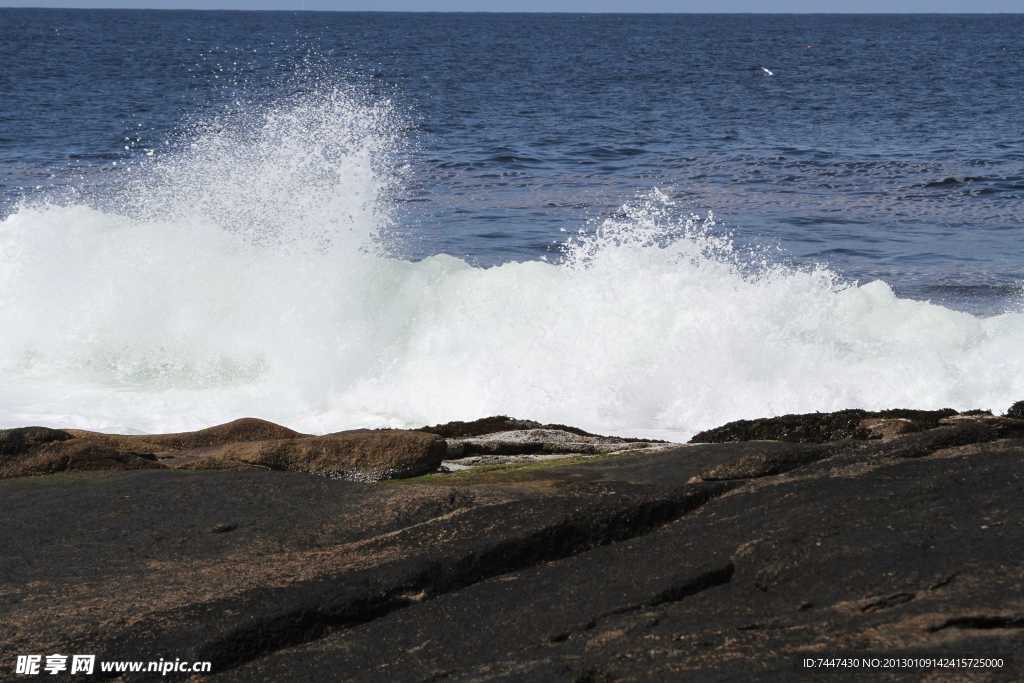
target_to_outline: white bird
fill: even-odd
[[[772,71],[764,67],[761,67],[762,71],[766,73],[768,76],[772,76],[774,75]]]

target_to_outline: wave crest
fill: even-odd
[[[1024,395],[1024,316],[1015,312],[985,319],[897,296],[885,282],[852,285],[825,267],[794,269],[759,253],[740,252],[709,216],[686,215],[658,190],[565,242],[562,263],[526,262],[481,269],[446,255],[413,262],[389,258],[379,246],[393,219],[391,196],[401,185],[402,124],[388,103],[368,103],[342,89],[289,99],[239,116],[216,118],[193,130],[188,144],[142,168],[104,205],[39,203],[23,207],[0,223],[0,369],[7,381],[0,397],[0,422],[154,431],[197,428],[248,413],[314,432],[371,424],[403,426],[505,413],[599,430],[680,437],[735,418],[852,407],[1004,407]]]

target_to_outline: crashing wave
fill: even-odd
[[[367,425],[407,426],[504,413],[609,432],[686,437],[696,431],[737,418],[853,407],[1003,408],[1024,395],[1024,314],[1010,312],[985,319],[924,302],[897,298],[885,282],[847,283],[826,267],[796,268],[736,249],[710,216],[685,215],[657,190],[566,242],[560,263],[535,261],[480,268],[443,254],[413,263],[388,256],[387,236],[394,219],[392,197],[402,183],[400,119],[388,103],[368,102],[340,88],[311,96],[296,96],[241,115],[217,118],[195,129],[187,145],[138,168],[117,194],[97,203],[28,203],[0,223],[0,425],[40,424],[128,431],[177,431],[253,414],[311,432]]]

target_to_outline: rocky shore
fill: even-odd
[[[212,660],[212,680],[520,681],[777,680],[864,677],[866,670],[808,671],[802,662],[834,657],[924,658],[1002,658],[1003,668],[897,668],[869,673],[884,680],[1022,680],[1024,672],[1024,401],[1000,417],[984,411],[843,411],[735,422],[696,435],[689,445],[598,435],[571,427],[500,417],[404,430],[354,430],[315,437],[252,418],[189,433],[129,436],[36,427],[0,430],[0,497],[5,515],[0,533],[0,680],[14,679],[16,654],[95,653],[99,660]],[[126,680],[160,679],[159,673],[128,675]]]

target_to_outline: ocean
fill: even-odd
[[[497,414],[577,425],[594,431],[681,439],[731,419],[844,408],[1005,408],[1024,395],[1024,16],[434,14],[42,10],[0,10],[0,427],[36,424],[126,432],[186,430],[252,414],[316,434],[359,426],[411,426]]]

